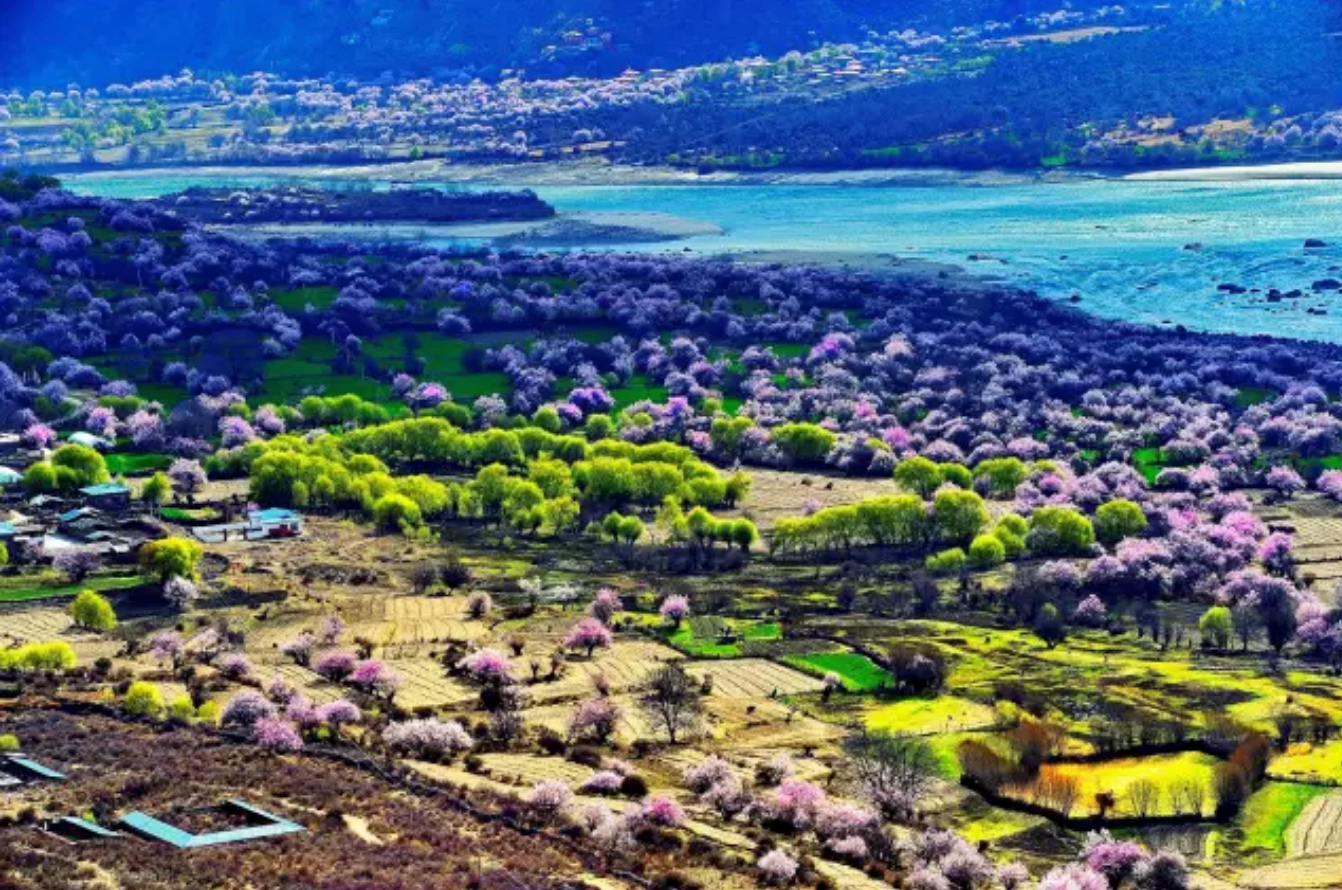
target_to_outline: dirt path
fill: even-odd
[[[1342,854],[1293,858],[1243,873],[1238,880],[1239,886],[1261,890],[1319,890],[1342,887]]]
[[[1310,802],[1291,825],[1287,838],[1287,856],[1293,857],[1342,852],[1342,789],[1319,796]]]

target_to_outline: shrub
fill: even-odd
[[[312,667],[315,673],[332,682],[341,682],[351,675],[359,663],[356,657],[351,653],[343,651],[327,652],[315,660]]]
[[[544,780],[537,783],[529,794],[527,802],[539,817],[546,821],[554,821],[572,802],[574,796],[566,784],[557,780]]]
[[[140,681],[132,684],[125,695],[123,706],[128,713],[137,716],[153,718],[158,717],[164,710],[164,702],[160,691],[156,685],[146,682]]]
[[[697,794],[702,794],[720,782],[734,777],[734,773],[729,763],[718,755],[711,755],[699,763],[685,769],[683,773],[683,779],[687,788]]]
[[[940,574],[952,574],[962,571],[968,562],[965,552],[959,548],[951,548],[927,557],[925,567],[930,571]]]
[[[593,774],[586,779],[579,789],[584,793],[602,795],[612,795],[621,793],[626,777],[617,772],[606,770],[602,770]]]
[[[790,884],[797,875],[799,865],[796,860],[780,849],[775,849],[761,856],[757,863],[758,868],[767,881],[777,884]]]
[[[77,663],[76,655],[70,644],[63,641],[53,641],[41,643],[32,643],[10,649],[0,649],[0,671],[45,672],[59,673],[73,669]]]
[[[392,750],[409,756],[448,759],[473,747],[473,741],[461,724],[455,721],[441,721],[434,718],[424,718],[390,724],[382,733],[383,742]]]
[[[1030,520],[1026,543],[1030,551],[1039,556],[1084,556],[1089,554],[1095,544],[1095,530],[1090,520],[1075,509],[1055,506],[1045,506],[1035,511]]]
[[[294,724],[274,717],[264,717],[257,720],[253,727],[254,738],[258,746],[264,749],[280,753],[296,753],[303,748],[303,738]]]
[[[233,726],[248,728],[253,727],[259,720],[276,717],[277,708],[259,692],[252,690],[243,690],[232,697],[222,711],[221,724],[226,727]]]
[[[1000,565],[1006,561],[1007,555],[1006,548],[1000,539],[990,534],[981,534],[973,539],[969,547],[968,556],[969,562],[977,569],[989,569]]]

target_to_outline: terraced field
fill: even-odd
[[[1342,854],[1329,854],[1320,856],[1290,859],[1243,873],[1238,880],[1238,885],[1256,890],[1322,890],[1326,888],[1342,887]]]
[[[823,681],[792,669],[764,659],[747,658],[724,662],[705,661],[687,663],[687,672],[699,679],[711,674],[713,681],[714,694],[719,696],[743,698],[760,698],[820,691],[823,687]]]
[[[1342,853],[1342,789],[1317,797],[1308,804],[1291,826],[1287,838],[1287,852],[1290,857],[1295,857],[1334,853]]]

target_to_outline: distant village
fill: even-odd
[[[106,564],[134,564],[139,546],[171,534],[163,517],[152,507],[135,499],[133,489],[120,480],[83,487],[67,495],[31,494],[24,489],[22,468],[43,458],[42,452],[29,448],[18,434],[0,434],[0,544],[26,562],[50,561],[63,552],[83,552]],[[292,510],[275,508],[261,509],[236,495],[214,501],[195,501],[196,515],[210,517],[203,521],[175,515],[171,523],[184,526],[201,543],[223,543],[294,537],[303,533],[303,516]],[[75,432],[68,437],[67,444],[78,444],[104,452],[114,448],[113,443],[87,432]]]

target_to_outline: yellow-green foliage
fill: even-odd
[[[996,725],[998,718],[997,712],[990,706],[953,696],[942,695],[934,698],[911,698],[873,708],[866,714],[864,722],[868,728],[920,735],[985,729]]]
[[[186,724],[193,723],[196,719],[196,709],[189,695],[184,694],[174,699],[168,707],[168,717],[175,722]]]
[[[103,632],[109,632],[115,629],[118,621],[109,600],[92,590],[83,590],[75,597],[70,606],[70,613],[75,624],[82,628]]]
[[[1272,760],[1268,771],[1271,776],[1288,780],[1334,784],[1342,784],[1342,740],[1335,740],[1322,744],[1300,743],[1292,746],[1285,752]]]
[[[161,693],[156,685],[142,681],[137,681],[130,686],[125,696],[123,705],[127,713],[137,716],[148,717],[157,717],[164,711],[164,701]]]
[[[1332,793],[1333,789],[1318,786],[1278,782],[1268,782],[1248,799],[1238,818],[1243,835],[1242,846],[1245,851],[1264,851],[1278,857],[1286,851],[1286,838],[1292,824],[1310,802],[1320,795]]]
[[[221,708],[215,701],[211,700],[203,703],[197,711],[196,717],[202,723],[210,725],[217,725],[220,719],[221,713]]]
[[[67,643],[59,640],[41,643],[33,643],[11,649],[0,650],[0,670],[13,670],[29,672],[44,671],[62,672],[73,669],[78,662],[73,648]]]
[[[0,736],[0,752],[15,752],[20,750],[20,743],[18,737],[12,734],[4,734]]]
[[[170,537],[155,541],[147,542],[141,546],[138,556],[140,566],[164,582],[174,577],[194,579],[196,575],[196,568],[203,555],[203,549],[200,544],[193,540],[179,537]]]
[[[1079,791],[1073,816],[1096,812],[1096,794],[1111,793],[1117,802],[1117,813],[1130,815],[1133,811],[1128,792],[1136,782],[1151,782],[1159,791],[1153,813],[1174,815],[1174,788],[1181,782],[1195,783],[1201,795],[1203,812],[1210,812],[1212,805],[1213,772],[1220,761],[1213,756],[1197,752],[1184,753],[1133,758],[1122,758],[1094,763],[1064,763],[1046,764],[1040,771],[1040,781],[1046,781],[1051,777],[1069,777],[1077,780]]]
[[[49,461],[36,462],[25,471],[24,485],[30,492],[72,491],[87,486],[108,482],[111,478],[104,457],[92,448],[75,444],[68,444],[56,449]]]

